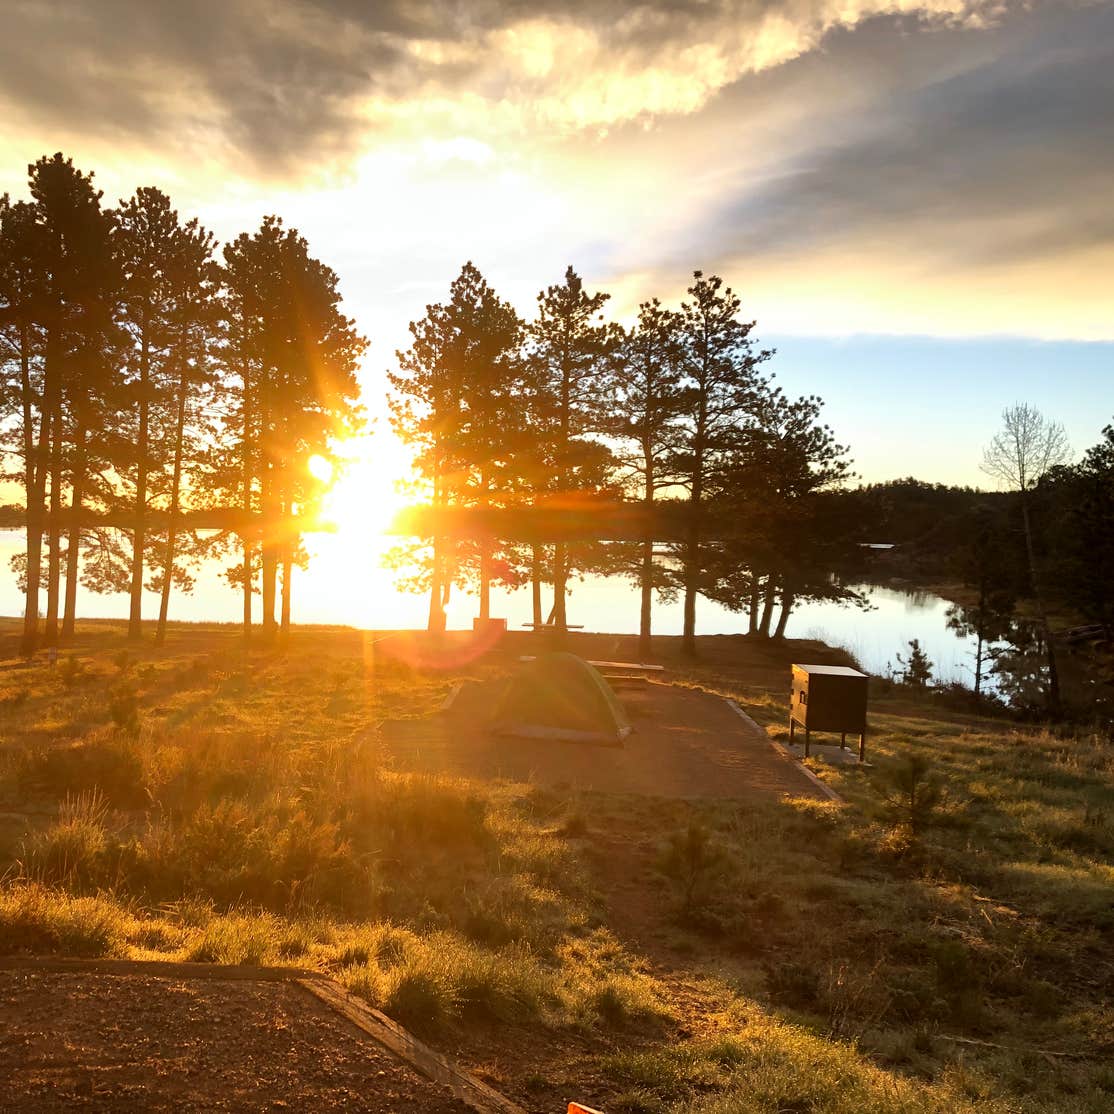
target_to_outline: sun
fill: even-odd
[[[327,458],[319,454],[315,454],[309,458],[307,465],[308,470],[312,477],[323,484],[328,484],[333,477],[334,469],[332,462]]]
[[[421,622],[421,607],[416,597],[400,596],[394,589],[391,571],[383,567],[385,554],[404,539],[389,534],[393,519],[412,500],[398,489],[401,481],[410,474],[410,456],[404,446],[389,432],[361,436],[335,446],[329,457],[322,455],[307,460],[307,469],[324,490],[319,515],[320,528],[306,533],[305,542],[311,562],[299,589],[304,604],[329,621],[364,627],[405,628]]]
[[[346,543],[360,544],[373,537],[380,538],[387,533],[395,517],[408,503],[407,497],[397,489],[409,470],[409,459],[404,447],[393,437],[380,435],[354,438],[337,447],[335,462],[322,456],[311,457],[307,465],[312,476],[324,485],[330,485],[323,499],[321,519],[336,531],[338,538]]]

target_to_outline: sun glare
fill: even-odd
[[[328,483],[332,478],[334,470],[331,461],[319,454],[315,454],[308,459],[308,470],[314,478],[323,483]]]
[[[373,537],[378,538],[385,534],[397,514],[409,501],[397,488],[408,471],[408,460],[402,446],[391,437],[359,437],[339,447],[337,466],[324,457],[315,456],[308,461],[311,473],[324,483],[333,482],[323,502],[323,520],[335,528],[338,537],[346,544],[360,545]]]

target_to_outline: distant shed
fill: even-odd
[[[793,664],[790,724],[790,740],[794,739],[796,725],[805,729],[805,756],[809,756],[811,731],[838,732],[841,736],[841,746],[846,746],[846,734],[859,734],[859,759],[863,761],[865,750],[868,676],[858,670],[843,666]]]

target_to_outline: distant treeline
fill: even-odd
[[[252,586],[261,584],[264,632],[277,631],[276,598],[282,570],[281,624],[290,622],[291,567],[302,558],[295,514],[306,515],[322,492],[306,462],[354,430],[359,420],[355,372],[366,343],[340,311],[336,274],[310,255],[305,240],[272,216],[253,234],[242,234],[221,250],[196,220],[183,221],[160,190],[145,187],[108,209],[89,175],[59,153],[29,167],[29,201],[0,198],[0,398],[7,478],[23,487],[26,552],[15,561],[26,594],[23,652],[73,636],[77,586],[131,593],[129,635],[139,638],[143,589],[161,592],[158,638],[165,632],[171,588],[188,586],[201,558],[233,554],[226,576],[243,588],[245,629],[250,631]],[[200,532],[185,529],[185,511],[239,511],[237,528]],[[38,618],[45,593],[45,629]]]
[[[1025,550],[1025,536],[1018,493],[931,484],[910,478],[860,488],[852,494],[864,522],[869,522],[879,541],[895,543],[896,549],[877,565],[878,570],[923,585],[962,584],[975,590],[984,582],[1016,599],[1030,598],[1033,591]],[[1063,627],[1068,622],[1095,624],[1114,634],[1114,425],[1105,428],[1101,442],[1087,450],[1077,464],[1054,467],[1034,483],[1030,496],[1037,572]]]
[[[1028,488],[997,492],[929,484],[911,478],[865,487],[850,494],[863,521],[871,523],[878,537],[897,546],[877,564],[877,574],[900,576],[921,585],[962,585],[961,600],[950,609],[949,625],[975,639],[975,692],[991,667],[996,672],[999,690],[1015,705],[1059,714],[1065,701],[1076,714],[1110,709],[1113,682],[1108,655],[1087,655],[1087,660],[1074,659],[1068,671],[1068,691],[1062,700],[1060,674],[1066,661],[1056,644],[1081,645],[1099,643],[1109,647],[1114,634],[1114,424],[1074,465],[1058,464],[1033,479]]]
[[[628,576],[641,586],[641,638],[648,645],[654,594],[684,597],[684,645],[693,649],[698,594],[747,614],[747,629],[760,636],[781,636],[795,602],[812,598],[857,599],[839,574],[861,565],[863,526],[835,491],[851,474],[846,450],[820,420],[822,401],[816,396],[788,398],[764,369],[774,352],[757,348],[737,295],[718,277],[695,272],[687,298],[674,308],[646,300],[628,329],[603,317],[608,294],[588,291],[571,266],[561,282],[540,291],[533,319],[525,322],[468,262],[442,302],[410,325],[412,342],[391,378],[393,424],[415,453],[416,467],[436,510],[475,508],[478,521],[495,508],[575,507],[594,498],[622,497],[639,502],[649,523],[659,500],[677,501],[681,531],[631,544],[565,541],[517,545],[500,538],[433,537],[395,551],[395,562],[408,573],[407,587],[430,592],[429,629],[442,630],[451,585],[478,585],[480,619],[490,618],[490,586],[533,583],[534,623],[567,629],[567,584],[576,575],[590,572]],[[553,585],[552,607],[543,609],[543,585]]]

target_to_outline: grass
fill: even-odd
[[[233,630],[176,628],[167,647],[127,651],[119,627],[102,623],[81,629],[79,645],[56,669],[0,660],[0,945],[13,952],[298,965],[328,972],[405,1024],[451,1046],[532,1110],[578,1096],[610,1111],[768,1112],[1107,1111],[1113,1103],[1114,745],[1101,735],[1024,729],[893,688],[873,699],[867,767],[817,768],[849,804],[800,799],[763,804],[667,801],[396,773],[381,759],[375,729],[382,719],[428,714],[459,679],[505,668],[498,660],[428,673],[385,660],[355,631],[297,630],[287,651],[241,650]],[[774,737],[784,737],[784,697],[772,687],[773,651],[752,666],[734,641],[710,640],[706,661],[686,667],[685,682],[735,696]]]

